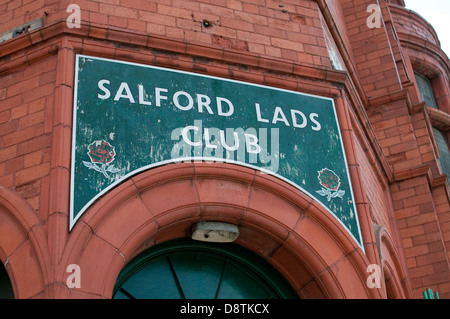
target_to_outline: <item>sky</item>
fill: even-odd
[[[450,0],[405,0],[405,4],[407,8],[412,10],[418,13],[424,18],[433,26],[437,33],[440,41],[441,42],[441,46],[445,53],[450,57]]]

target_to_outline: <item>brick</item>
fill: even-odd
[[[40,86],[31,90],[27,90],[26,92],[22,93],[23,102],[29,102],[39,98],[54,94],[55,89],[55,85],[53,83],[49,83],[42,86]]]
[[[420,152],[416,149],[413,149],[405,152],[406,159],[416,159],[421,157],[421,156]]]
[[[6,161],[15,157],[17,152],[17,147],[18,146],[14,145],[13,146],[5,148],[0,148],[0,162],[2,162]]]
[[[403,143],[389,147],[390,154],[394,154],[404,152],[411,150],[417,150],[417,145],[415,141],[413,141],[409,142]]]
[[[402,199],[410,197],[415,196],[416,192],[415,192],[414,188],[410,188],[401,191],[393,192],[392,194],[392,198],[395,200]]]
[[[256,34],[251,32],[242,31],[238,30],[237,33],[237,38],[241,40],[260,44],[271,45],[271,40],[269,36]]]
[[[16,119],[25,116],[28,112],[28,106],[27,104],[23,104],[21,105],[11,109],[11,119]]]
[[[447,259],[444,253],[442,252],[435,252],[424,255],[418,256],[416,257],[417,265],[422,266],[420,265],[425,265],[438,263],[446,260]]]
[[[1,137],[6,135],[10,133],[12,133],[16,131],[18,127],[18,120],[9,120],[9,121],[2,124],[0,124],[0,140],[1,138]]]
[[[320,40],[317,35],[312,35],[304,34],[297,32],[292,32],[288,31],[287,34],[287,39],[293,41],[294,41],[313,46],[318,46],[324,48],[325,48],[325,46],[324,42],[320,42],[324,44],[320,45],[319,46]]]
[[[213,41],[213,45],[217,45],[223,48],[225,48],[243,51],[249,51],[249,48],[247,42],[234,39],[230,39],[214,35],[212,41]],[[264,47],[262,49],[264,52]]]
[[[226,5],[229,8],[238,11],[242,11],[242,7],[243,5],[241,1],[233,0],[227,0]],[[179,0],[177,1],[181,1],[183,0]],[[175,1],[177,0],[173,0]]]
[[[297,58],[297,53],[299,53],[295,50],[290,50],[281,48],[281,55],[283,59],[290,61],[295,61]]]
[[[189,18],[191,20],[200,24],[205,20],[209,21],[212,25],[222,25],[222,22],[221,22],[223,18],[222,16],[216,15],[210,13],[206,13],[199,11],[201,12],[193,12],[193,17]]]
[[[38,211],[39,209],[39,196],[34,196],[36,197],[28,198],[26,200],[30,206],[33,210]]]
[[[416,207],[412,207],[404,209],[396,210],[395,212],[397,219],[401,219],[417,215],[420,213],[419,207],[415,206]]]
[[[221,36],[226,38],[230,38],[232,39],[236,38],[236,30],[230,28],[217,26],[213,26],[212,28],[203,29],[203,32],[212,34],[215,36]]]
[[[8,174],[13,173],[23,168],[23,157],[17,157],[10,160],[5,163],[5,174]]]
[[[314,45],[304,44],[304,50],[305,52],[313,55],[326,56],[328,55],[327,50],[325,47],[322,47]]]
[[[426,275],[430,275],[434,273],[434,270],[432,265],[423,265],[425,266],[415,267],[410,269],[410,276],[415,277],[421,277]]]
[[[177,18],[176,21],[177,27],[184,30],[189,30],[202,31],[201,23],[197,21],[195,21],[191,19],[187,19]]]
[[[256,33],[278,38],[287,39],[287,36],[286,31],[262,25],[254,25],[254,32]],[[291,40],[293,39],[288,39]]]
[[[401,138],[402,137],[398,136],[399,135],[384,139],[380,139],[379,142],[380,146],[384,148],[387,147],[399,144],[400,142],[401,144]]]
[[[233,18],[235,17],[235,11],[231,9],[223,7],[219,7],[214,5],[202,3],[200,3],[200,10],[202,13],[209,14],[218,15],[216,16]]]
[[[0,90],[0,101],[6,98],[6,88],[4,88]]]
[[[407,258],[406,261],[407,267],[410,269],[416,267],[417,267],[417,262],[415,258]]]
[[[52,70],[54,71],[47,72],[42,74],[39,78],[39,85],[42,85],[54,82],[56,78],[56,71]]]
[[[407,258],[412,257],[416,257],[420,255],[424,255],[428,253],[429,252],[429,248],[428,245],[419,245],[421,246],[416,246],[409,248],[405,249],[405,255]]]
[[[165,27],[165,33],[167,37],[182,39],[184,36],[184,32],[183,30],[179,28]]]
[[[138,20],[132,19],[127,19],[127,28],[133,30],[144,32],[146,32],[146,22]]]
[[[264,45],[266,46],[262,46],[262,47],[264,51],[260,53],[264,53],[267,55],[275,57],[281,57],[281,49],[270,46]],[[249,48],[250,46],[251,45],[256,46],[260,46],[257,44],[249,44]],[[299,60],[301,61],[300,57]],[[299,52],[298,54],[300,54]]]
[[[0,112],[0,124],[4,123],[10,120],[11,112],[9,110],[5,110],[7,111]]]
[[[30,139],[34,137],[35,133],[35,129],[34,127],[30,127],[28,128],[14,132],[2,137],[1,142],[1,146],[3,147],[7,147]]]
[[[407,224],[409,227],[413,226],[420,225],[431,222],[435,222],[436,220],[436,215],[433,213],[425,213],[427,214],[422,214],[415,216],[410,217],[406,219],[407,223]]]
[[[172,0],[171,3],[173,7],[181,8],[186,9],[197,11],[201,10],[200,9],[200,6],[198,2],[194,1],[176,0]],[[170,5],[170,3],[167,4]]]
[[[56,58],[47,58],[47,59],[40,61],[34,63],[24,70],[23,73],[22,79],[20,79],[20,73],[15,77],[19,77],[16,81],[20,81],[24,79],[30,79],[35,77],[39,77],[44,71],[56,70]]]
[[[44,163],[39,165],[31,167],[18,171],[15,176],[17,185],[21,185],[28,182],[41,178],[49,174],[50,172],[50,163]]]
[[[180,8],[176,8],[172,6],[168,6],[160,4],[159,3],[157,10],[158,14],[170,16],[173,16],[179,18],[192,19],[192,10]]]
[[[436,273],[422,277],[422,281],[424,286],[428,286],[441,283],[445,283],[449,281],[450,279],[450,274],[448,271],[444,273]]]
[[[399,184],[399,188],[401,189],[405,189],[421,185],[427,184],[427,179],[424,177],[420,177],[418,178],[410,179],[403,181],[402,180]]]
[[[403,239],[404,238],[410,237],[414,236],[421,235],[425,233],[424,227],[421,225],[417,226],[400,229],[400,233]]]
[[[38,111],[40,112],[33,113],[33,114],[22,117],[19,120],[19,129],[22,129],[27,127],[36,125],[40,123],[43,123],[45,118],[45,111]]]
[[[156,13],[143,11],[141,10],[137,19],[141,21],[145,21],[156,25],[160,25],[167,26],[176,27],[176,17],[164,16]]]
[[[16,8],[20,7],[22,4],[22,0],[14,0],[9,2],[8,1],[6,9],[7,11],[11,11]]]
[[[282,49],[287,49],[292,50],[298,52],[304,52],[304,49],[303,44],[288,40],[276,38],[271,38],[271,43],[273,46],[278,47]]]
[[[6,175],[0,176],[0,185],[11,188],[13,187],[15,182],[14,179],[14,174],[10,174]]]
[[[24,142],[20,143],[17,147],[17,155],[19,156],[37,151],[37,150],[41,150],[45,148],[50,147],[51,143],[51,135],[42,135],[44,136],[39,136]]]
[[[268,25],[268,20],[266,17],[259,15],[246,12],[238,11],[236,12],[235,13],[235,17],[240,20],[255,24],[256,25],[261,26]]]
[[[124,2],[127,1],[128,3],[128,0],[96,0],[100,3],[104,3],[114,5],[118,5],[122,3],[120,2]]]
[[[23,158],[23,167],[26,168],[40,164],[42,161],[42,151],[40,150],[24,155]]]
[[[44,97],[33,101],[28,104],[28,114],[31,114],[39,111],[44,110],[44,109],[46,105],[46,98]]]
[[[249,22],[245,21],[227,18],[222,18],[221,16],[220,22],[222,26],[231,28],[242,31],[255,32],[255,28],[258,27]],[[260,33],[262,32],[257,32]]]
[[[144,1],[140,0],[120,0],[120,5],[126,7],[134,8],[135,9],[149,11],[156,12],[157,10],[157,3],[153,1],[145,0]],[[107,1],[104,2],[108,3]]]
[[[13,10],[14,16],[15,18],[22,17],[26,14],[35,12],[39,9],[41,9],[44,5],[44,0],[37,0],[26,4],[22,5],[14,9]]]
[[[427,203],[432,201],[432,199],[430,195],[428,194],[421,194],[423,195],[418,195],[411,198],[405,199],[403,200],[405,207],[410,207],[418,205]]]
[[[108,23],[109,25],[121,28],[126,28],[128,23],[128,21],[126,17],[118,16],[110,16],[112,15],[108,16]]]
[[[104,4],[100,4],[100,7],[99,12],[110,15],[110,17],[112,16],[121,17],[125,18],[138,19],[138,10],[133,8],[123,7],[114,5]]]
[[[22,93],[27,90],[35,88],[39,86],[39,77],[37,76],[27,80],[25,80],[10,86],[7,90],[7,97],[11,97]]]
[[[259,6],[252,4],[243,3],[243,7],[241,11],[247,12],[249,13],[258,14],[259,12]]]
[[[398,136],[399,130],[398,124],[395,118],[393,119],[391,119],[378,122],[373,124],[373,126],[375,129],[376,130],[383,130],[389,128],[394,128],[395,130],[395,134],[392,135]],[[408,127],[409,129],[409,126]]]
[[[208,43],[211,44],[212,42],[212,38],[210,34],[205,34],[205,33],[188,30],[186,30],[185,33],[185,39],[188,40],[196,42]]]
[[[96,12],[89,12],[89,18],[91,21],[95,21],[97,24],[101,24],[106,25],[108,24],[108,15]]]
[[[433,242],[440,241],[441,237],[439,233],[437,232],[433,232],[435,233],[428,233],[421,235],[415,236],[411,238],[412,242],[413,245],[415,246],[432,243]]]

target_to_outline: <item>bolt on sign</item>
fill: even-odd
[[[250,167],[275,176],[297,188],[317,200],[344,226],[362,248],[361,235],[345,156],[334,104],[332,99],[254,84],[176,70],[81,55],[77,55],[75,78],[71,180],[70,229],[94,201],[117,185],[134,175],[154,167],[192,161],[219,162]]]

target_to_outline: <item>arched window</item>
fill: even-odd
[[[450,184],[450,155],[449,144],[445,134],[440,130],[436,128],[433,128],[433,129],[440,155],[439,157],[439,161],[443,173],[447,174],[447,178]]]
[[[118,299],[267,299],[298,298],[292,288],[280,274],[262,258],[244,248],[234,244],[216,244],[200,242],[189,240],[175,240],[156,246],[142,253],[132,260],[120,273],[113,294],[113,298]]]
[[[0,299],[14,299],[14,295],[10,280],[9,278],[6,270],[2,263],[0,263]]]
[[[427,104],[427,106],[438,109],[437,105],[432,86],[431,81],[426,77],[418,73],[415,73],[416,82],[417,84],[421,99]]]
[[[448,178],[450,184],[450,153],[449,142],[447,139],[446,133],[442,131],[437,127],[433,127],[433,130],[436,141],[437,146],[440,154],[439,159],[439,163],[441,167],[442,172],[447,175],[447,180]],[[416,72],[415,75],[416,81],[420,95],[421,99],[425,102],[427,106],[435,109],[439,109],[438,108],[431,81],[426,77]]]

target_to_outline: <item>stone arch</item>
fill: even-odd
[[[379,237],[380,235],[380,256],[381,266],[383,273],[386,292],[387,297],[391,299],[401,299],[410,298],[410,289],[407,285],[406,275],[403,270],[399,255],[391,238],[385,227],[381,227]]]
[[[47,241],[39,219],[27,202],[14,192],[6,187],[0,185],[0,258],[6,268],[14,293],[15,298],[20,299],[30,298],[34,297],[41,298],[45,298],[45,287],[49,280],[50,260],[46,243]]]
[[[132,177],[97,200],[84,214],[72,230],[62,262],[67,264],[76,263],[82,268],[81,289],[67,289],[67,294],[72,297],[79,295],[110,299],[118,274],[125,264],[142,251],[156,244],[177,238],[189,237],[193,224],[201,220],[212,220],[234,223],[240,227],[240,235],[236,242],[263,257],[283,275],[302,298],[380,298],[379,292],[366,286],[366,269],[369,262],[361,249],[339,222],[311,198],[280,179],[246,167],[220,163],[184,163],[161,166]]]

